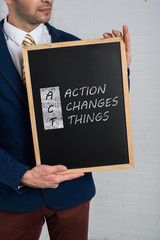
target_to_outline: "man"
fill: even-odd
[[[78,38],[72,35],[56,29],[48,23],[51,13],[53,0],[5,0],[8,7],[9,13],[5,20],[2,20],[0,26],[0,111],[1,115],[0,120],[0,239],[9,240],[38,240],[45,218],[47,223],[51,239],[62,240],[87,240],[88,228],[89,202],[95,194],[95,188],[91,173],[77,173],[58,175],[58,172],[66,171],[66,166],[49,166],[43,165],[39,166],[35,166],[35,162],[29,116],[26,91],[25,87],[22,81],[23,62],[22,55],[22,48],[26,34],[33,38],[34,44],[41,44],[55,42],[78,40]],[[131,58],[129,34],[127,26],[123,26],[123,32],[126,48],[127,64],[129,68]],[[113,30],[113,34],[115,37],[123,35],[118,31]],[[105,33],[103,37],[112,37],[111,33]]]

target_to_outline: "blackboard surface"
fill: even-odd
[[[85,169],[89,171],[97,167],[117,166],[132,167],[129,150],[128,131],[126,116],[126,110],[124,90],[124,75],[122,65],[121,41],[113,42],[106,42],[83,45],[83,41],[80,41],[82,45],[75,45],[59,47],[51,47],[52,44],[47,48],[34,49],[30,48],[27,52],[27,57],[26,64],[28,68],[28,85],[32,87],[27,91],[32,91],[32,96],[39,153],[40,164],[56,165],[63,164],[69,169]]]

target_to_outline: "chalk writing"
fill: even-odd
[[[118,103],[118,96],[117,96],[113,98],[101,99],[100,100],[96,99],[87,101],[88,100],[82,101],[75,102],[77,101],[69,102],[66,106],[66,110],[69,111],[73,111],[78,110],[79,112],[79,110],[95,108],[110,107],[110,106],[115,107]]]
[[[70,116],[68,116],[69,124],[71,125],[84,124],[103,121],[104,122],[105,122],[109,119],[110,115],[109,107],[110,108],[115,107],[118,105],[119,101],[119,97],[117,96],[106,98],[107,85],[103,84],[102,86],[86,86],[78,88],[72,89],[68,88],[64,94],[64,98],[67,100],[68,98],[70,101],[66,103],[65,110],[70,113]],[[79,100],[79,98],[83,99],[84,100]],[[98,108],[100,110],[97,112]],[[79,112],[77,115],[77,111]]]
[[[107,121],[109,117],[109,111],[104,112],[106,113],[102,113],[100,112],[97,114],[93,112],[92,115],[88,114],[83,114],[85,115],[81,114],[80,116],[76,115],[69,116],[68,119],[70,120],[70,124],[74,124],[76,125],[77,123],[82,124],[91,122],[93,123],[94,121],[98,122],[102,120],[103,121]]]
[[[70,88],[65,91],[63,97],[63,109],[70,115],[67,115],[67,119],[70,125],[85,124],[97,122],[106,122],[110,117],[110,108],[114,108],[118,105],[119,101],[119,97],[117,96],[111,97],[107,97],[107,85],[103,84],[102,86],[86,86],[78,88],[70,89]],[[42,109],[43,115],[44,129],[47,130],[51,129],[64,128],[64,125],[62,115],[62,109],[60,95],[60,91],[59,87],[52,87],[50,88],[44,88],[40,89]]]
[[[106,85],[105,83],[103,87],[101,86],[97,86],[99,87],[95,86],[89,87],[85,86],[80,88],[75,88],[74,90],[68,89],[65,93],[64,97],[67,98],[65,97],[70,97],[85,96],[91,95],[92,96],[96,94],[99,95],[101,93],[103,93],[104,94],[106,90]]]

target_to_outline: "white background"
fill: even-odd
[[[133,137],[134,149],[135,165],[134,169],[108,171],[94,174],[97,190],[97,195],[93,200],[91,206],[90,217],[89,240],[160,240],[160,106],[160,6],[160,0],[59,0],[55,0],[53,14],[50,22],[56,27],[76,35],[83,39],[101,38],[104,32],[110,32],[113,28],[121,30],[123,25],[128,24],[130,31],[132,48],[131,83],[130,99]],[[0,0],[0,18],[4,17],[7,13],[7,9],[3,0]],[[41,240],[45,240],[49,239],[45,225],[43,230]]]

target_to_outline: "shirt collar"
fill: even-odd
[[[27,32],[24,31],[18,28],[17,28],[9,23],[7,21],[7,16],[4,21],[4,23],[3,28],[6,35],[8,37],[17,44],[17,45],[22,46],[23,40],[25,36],[27,33]],[[41,37],[39,36],[42,36],[42,32],[44,31],[45,26],[42,22],[42,24],[38,25],[35,29],[28,33],[31,37],[33,38],[36,45],[38,45]]]

